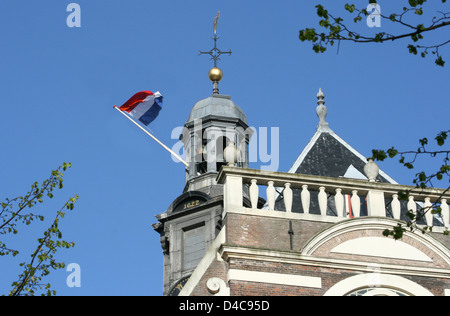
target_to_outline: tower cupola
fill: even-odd
[[[249,167],[249,160],[249,142],[254,130],[249,128],[247,118],[243,110],[232,101],[230,96],[219,93],[219,83],[223,77],[223,71],[216,65],[222,54],[231,54],[231,50],[224,52],[217,48],[217,26],[220,13],[214,18],[214,47],[209,51],[204,52],[200,51],[200,54],[208,54],[214,62],[214,67],[209,70],[208,76],[213,84],[213,92],[210,97],[199,101],[194,105],[186,122],[181,137],[183,142],[186,159],[189,166],[186,170],[186,183],[192,182],[196,178],[201,177],[201,186],[215,185],[215,178],[222,165],[229,164],[226,160],[224,154],[226,148],[235,151],[236,160],[234,164],[240,167]],[[210,179],[205,182],[206,177]]]

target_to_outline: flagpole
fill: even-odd
[[[189,168],[189,166],[187,162],[186,162],[178,155],[170,149],[155,137],[145,129],[128,116],[116,106],[113,107],[116,109],[123,115],[137,126],[148,135],[153,139],[165,149],[168,151],[174,156],[187,167]]]

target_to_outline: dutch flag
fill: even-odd
[[[119,107],[120,110],[129,113],[133,117],[141,122],[147,126],[157,117],[162,107],[163,97],[159,91],[153,93],[150,91],[141,91],[132,96],[129,100]]]

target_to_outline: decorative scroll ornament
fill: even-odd
[[[206,283],[206,287],[209,293],[214,295],[217,296],[228,296],[230,295],[230,291],[229,286],[228,288],[226,284],[222,279],[215,277],[208,279]]]

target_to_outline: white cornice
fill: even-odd
[[[410,266],[401,266],[393,264],[375,263],[351,260],[324,258],[307,255],[303,255],[299,252],[279,251],[245,247],[241,247],[228,245],[222,245],[219,251],[222,258],[226,261],[233,259],[246,259],[275,262],[289,264],[313,266],[327,268],[343,269],[361,272],[373,272],[375,266],[378,273],[384,273],[419,276],[450,279],[450,269],[428,267]]]

